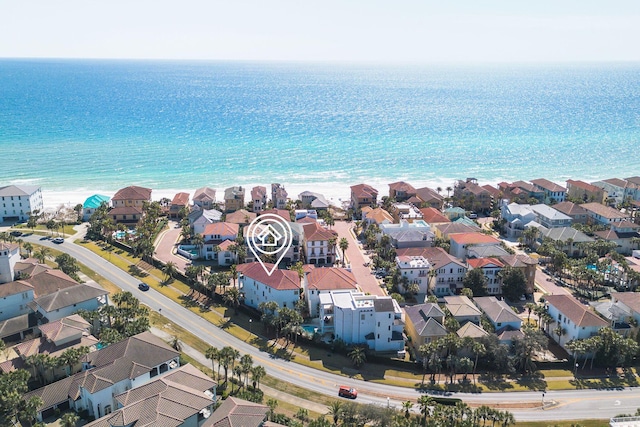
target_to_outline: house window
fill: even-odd
[[[361,321],[364,321],[365,319],[365,314],[361,314]]]

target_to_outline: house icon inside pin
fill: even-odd
[[[283,237],[281,233],[270,224],[269,224],[259,232],[255,237],[258,244],[265,247],[275,247],[280,246],[280,241]]]

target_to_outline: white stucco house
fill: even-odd
[[[366,295],[362,293],[354,293],[347,291],[335,291],[320,295],[320,334],[331,333],[335,339],[341,339],[347,344],[365,344],[372,350],[378,352],[404,352],[404,314],[395,300],[388,296]]]
[[[320,295],[339,290],[344,290],[356,293],[359,289],[355,277],[351,271],[341,268],[323,267],[321,268],[312,268],[305,276],[302,283],[308,304],[309,313],[312,318],[319,317],[320,303]]]
[[[244,296],[244,304],[255,309],[259,308],[260,303],[265,302],[273,301],[277,302],[279,307],[283,307],[294,308],[296,303],[300,299],[301,285],[301,281],[296,271],[276,269],[270,276],[259,262],[252,262],[254,263],[241,264],[237,266],[239,287]],[[273,264],[265,263],[265,267],[269,270],[273,269]]]
[[[597,334],[600,329],[610,324],[572,296],[568,295],[546,295],[545,300],[549,313],[553,320],[548,329],[550,334],[554,340],[558,341],[558,336],[554,331],[559,324],[562,327],[565,333],[561,335],[558,344],[566,349],[566,343],[572,340],[589,338]]]
[[[422,256],[405,256],[396,256],[396,264],[402,278],[406,278],[409,284],[416,283],[419,287],[419,294],[424,294],[428,293],[429,283],[429,279],[428,274],[431,266],[428,260]]]
[[[0,245],[0,284],[10,282],[15,279],[15,265],[21,258],[18,244],[1,242]]]
[[[43,201],[41,188],[37,186],[19,185],[7,185],[0,188],[0,222],[11,221],[28,221],[30,213],[37,211],[43,212]]]

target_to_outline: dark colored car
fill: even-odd
[[[23,233],[21,231],[15,230],[10,232],[10,235],[16,237],[22,236]]]
[[[138,289],[142,291],[145,291],[149,290],[149,285],[148,285],[145,283],[139,283],[138,285]]]
[[[52,243],[60,244],[64,242],[64,238],[60,237],[57,237],[52,240],[54,242]]]

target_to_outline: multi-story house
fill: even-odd
[[[151,201],[151,196],[152,190],[147,188],[136,186],[129,186],[118,191],[111,200],[112,208],[109,213],[115,222],[122,223],[136,223],[142,218],[143,212],[143,204]]]
[[[320,303],[320,295],[335,291],[345,290],[352,292],[358,292],[358,286],[354,274],[345,269],[325,267],[326,268],[312,268],[306,273],[302,283],[305,295],[307,300],[310,317],[315,318],[319,317]]]
[[[499,300],[492,296],[487,297],[475,297],[474,302],[485,314],[495,329],[496,333],[500,333],[503,329],[508,328],[514,330],[519,330],[522,324],[522,320],[505,301]]]
[[[529,203],[531,199],[535,199],[540,202],[544,202],[545,196],[545,192],[532,184],[522,181],[516,181],[512,183],[502,182],[498,184],[498,189],[502,194],[502,198],[514,203]]]
[[[632,177],[628,179],[613,178],[594,182],[591,184],[600,188],[606,193],[606,197],[605,202],[618,206],[626,201],[640,200],[640,183],[636,182],[637,177]]]
[[[390,210],[396,221],[395,222],[403,221],[412,222],[417,221],[422,219],[422,214],[420,210],[413,204],[408,202],[404,203],[397,203],[393,203]]]
[[[549,314],[553,320],[548,326],[548,330],[553,338],[558,342],[558,334],[554,332],[557,327],[561,326],[564,333],[560,335],[558,344],[566,350],[566,345],[569,341],[589,338],[597,334],[600,329],[609,325],[609,323],[590,310],[589,308],[581,303],[571,295],[545,295],[545,301]]]
[[[526,289],[525,293],[528,295],[532,295],[535,288],[535,275],[538,263],[537,260],[524,254],[516,254],[512,255],[506,255],[499,257],[500,261],[504,264],[516,269],[520,269],[523,273],[526,281]]]
[[[226,214],[225,221],[229,223],[239,224],[237,225],[244,226],[250,224],[258,215],[257,213],[251,212],[243,208],[230,213]]]
[[[0,284],[10,282],[16,278],[15,269],[15,264],[21,260],[19,245],[14,243],[10,243],[0,242]]]
[[[476,246],[483,246],[500,245],[500,241],[492,236],[478,232],[474,232],[470,233],[458,233],[449,235],[450,241],[450,254],[463,260],[467,257],[469,249]]]
[[[632,221],[632,218],[628,215],[623,213],[617,209],[597,203],[587,203],[582,205],[581,205],[587,212],[589,216],[589,223],[595,224],[610,225],[617,222],[628,221]]]
[[[325,229],[316,222],[312,222],[303,225],[304,233],[303,238],[304,246],[304,252],[306,263],[316,265],[331,265],[334,263],[336,254],[336,242],[333,241],[337,238],[337,232]]]
[[[319,193],[309,191],[305,191],[300,193],[298,197],[302,204],[302,208],[307,209],[323,210],[327,210],[329,206],[329,202],[326,200],[325,196]]]
[[[505,223],[505,233],[510,238],[516,238],[521,236],[527,225],[536,218],[536,214],[531,210],[530,205],[524,204],[511,203],[501,205],[501,216]]]
[[[472,259],[466,259],[470,269],[480,269],[487,280],[487,292],[491,295],[499,295],[502,293],[501,286],[501,280],[499,275],[500,271],[504,268],[504,264],[496,258],[476,258]]]
[[[238,224],[236,224],[225,222],[216,222],[206,226],[202,234],[204,242],[200,249],[200,257],[207,260],[216,259],[220,264],[220,260],[224,266],[226,264],[225,259],[229,258],[229,256],[226,252],[230,252],[228,246],[226,248],[218,248],[221,250],[216,251],[215,247],[220,247],[225,241],[234,242],[237,238],[239,230]]]
[[[457,295],[455,296],[444,296],[445,306],[451,314],[461,325],[467,322],[471,322],[479,326],[482,313],[467,296],[461,295]]]
[[[416,195],[416,189],[410,184],[403,181],[400,181],[389,184],[389,198],[398,202],[405,201]]]
[[[445,316],[444,313],[437,304],[431,303],[425,303],[405,307],[405,329],[416,354],[417,354],[421,345],[432,343],[447,335],[447,331],[443,324]]]
[[[378,191],[370,185],[362,183],[357,185],[351,186],[351,208],[355,210],[362,208],[364,206],[377,206],[377,201]]]
[[[601,231],[594,232],[595,239],[600,239],[615,243],[616,245],[615,249],[617,253],[629,255],[636,246],[636,239],[640,239],[640,225],[634,223],[630,221],[621,221],[612,223],[610,229]]]
[[[82,360],[82,371],[76,374],[27,393],[23,398],[28,399],[33,396],[41,397],[43,403],[37,409],[37,417],[39,421],[52,415],[58,410],[72,409],[76,411],[87,410],[90,416],[97,418],[110,414],[119,407],[115,397],[119,394],[149,383],[152,379],[172,372],[178,368],[180,353],[169,346],[161,339],[148,332],[144,332],[88,354]]]
[[[565,201],[553,205],[553,208],[562,213],[570,217],[572,224],[577,223],[586,224],[589,216],[587,210],[580,205],[569,201]]]
[[[432,292],[439,297],[447,295],[455,295],[459,293],[463,287],[463,281],[468,269],[467,265],[460,260],[447,253],[444,249],[437,247],[428,247],[426,248],[412,248],[398,249],[397,254],[399,257],[404,256],[417,256],[425,258],[429,263],[431,268],[427,275],[429,286]]]
[[[279,268],[292,265],[302,260],[302,251],[301,246],[303,243],[304,230],[302,224],[292,222],[288,222],[288,224],[292,234],[292,244],[282,256],[282,260],[278,264]],[[245,238],[245,243],[247,247],[245,262],[254,262],[259,261],[249,247],[250,243],[254,247],[258,246],[261,244],[253,240],[253,237],[247,235]],[[290,231],[285,230],[284,226],[279,223],[273,223],[271,224],[280,235],[284,235]],[[255,232],[253,236],[257,236]],[[278,257],[282,254],[278,253]]]
[[[96,194],[87,198],[83,204],[82,217],[83,221],[88,221],[98,208],[104,204],[108,205],[110,200],[111,199],[107,196]]]
[[[536,222],[547,228],[571,227],[572,218],[545,204],[530,205],[530,208],[536,216]]]
[[[208,187],[201,187],[196,190],[193,198],[193,202],[194,206],[198,206],[204,210],[208,210],[213,209],[216,202],[216,190],[212,188]]]
[[[489,212],[492,208],[493,202],[492,194],[484,188],[478,185],[476,178],[467,178],[466,181],[459,180],[456,184],[454,190],[454,196],[465,209],[475,211]]]
[[[202,234],[207,225],[222,221],[223,213],[220,211],[213,209],[205,209],[201,208],[196,205],[188,217],[189,222],[191,227],[194,234]]]
[[[275,269],[271,275],[268,275],[265,269],[270,271],[274,266],[273,264],[265,263],[265,268],[258,262],[239,264],[237,268],[239,275],[239,287],[244,296],[244,304],[255,309],[259,308],[260,303],[264,302],[275,301],[279,307],[283,307],[294,308],[296,304],[300,299],[301,289],[301,280],[296,271],[283,269]]]
[[[607,197],[607,193],[600,187],[578,180],[572,180],[570,179],[566,181],[567,189],[567,197],[573,199],[580,200],[583,202],[592,202],[603,203]]]
[[[263,211],[267,206],[267,191],[266,187],[262,186],[255,186],[251,191],[251,197],[253,204],[252,209],[254,213],[258,213]]]
[[[286,209],[287,206],[288,194],[285,189],[281,184],[277,183],[272,183],[271,186],[272,197],[271,198],[273,205],[274,209]]]
[[[336,339],[340,339],[347,344],[365,344],[372,350],[378,352],[402,352],[404,348],[404,340],[403,336],[404,322],[403,312],[396,301],[388,296],[367,295],[348,291],[334,291],[320,296],[320,334],[332,333]]]
[[[549,239],[566,254],[570,256],[582,256],[583,252],[582,243],[593,242],[595,239],[572,227],[561,227],[563,228],[543,229],[539,229],[540,240]]]
[[[245,202],[245,189],[241,186],[233,186],[225,189],[224,202],[225,200],[225,212],[230,213],[244,208]]]
[[[427,187],[423,187],[415,190],[417,201],[415,204],[421,207],[429,207],[437,209],[441,209],[443,205],[444,201],[444,197],[435,191]]]
[[[545,203],[558,203],[564,201],[566,197],[566,189],[563,187],[546,179],[542,178],[529,181],[536,187],[536,188],[544,192],[545,198]]]
[[[169,207],[169,217],[174,219],[178,219],[180,217],[180,213],[189,206],[189,200],[190,196],[189,193],[183,192],[179,192],[173,198]]]
[[[21,221],[27,221],[30,214],[37,211],[43,212],[43,202],[41,188],[37,186],[19,185],[9,185],[0,187],[0,203],[2,204],[0,208],[0,222]]]
[[[123,392],[114,396],[115,405],[112,412],[86,425],[88,427],[141,426],[149,426],[204,427],[214,410],[216,402],[216,383],[190,364],[186,364],[162,377],[134,389]],[[247,423],[238,424],[249,427]],[[236,424],[224,424],[231,426]]]
[[[375,208],[373,209],[369,207],[363,207],[361,211],[362,211],[362,220],[368,225],[374,224],[378,225],[387,224],[394,224],[394,219],[392,215],[381,207]]]
[[[428,260],[422,256],[405,256],[396,256],[396,264],[400,275],[407,284],[417,284],[419,288],[419,294],[427,294],[429,287],[429,280],[428,273],[431,268],[431,266]]]

